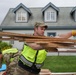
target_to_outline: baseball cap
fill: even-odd
[[[48,26],[43,23],[37,22],[35,23],[35,27],[40,27],[38,26],[45,27],[47,30]]]

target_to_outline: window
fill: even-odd
[[[75,22],[76,20],[76,10],[75,12]]]
[[[51,12],[51,20],[54,20],[55,18],[55,13],[53,12]]]
[[[16,22],[27,22],[27,13],[22,12],[18,12],[16,18]]]
[[[55,12],[47,11],[45,15],[45,21],[48,22],[56,22],[56,13]]]
[[[47,36],[54,37],[56,36],[56,32],[49,32],[48,31]]]
[[[49,19],[50,21],[50,12],[47,12],[47,17],[46,15],[48,21]]]
[[[12,40],[8,42],[11,44],[14,44],[14,40]]]

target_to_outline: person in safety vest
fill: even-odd
[[[22,51],[20,57],[19,55],[19,59],[17,67],[14,72],[14,75],[39,75],[39,73],[44,63],[44,61],[46,57],[47,51],[46,53],[46,49],[45,51],[46,47],[44,47],[41,45],[34,43],[26,43],[28,44],[25,43]],[[43,23],[37,22],[34,27],[34,34],[32,35],[37,36],[44,36],[44,33],[48,26]],[[64,38],[68,38],[72,36],[72,33],[68,33],[64,35],[66,36],[64,37],[62,36],[65,34],[59,36]]]
[[[14,73],[14,75],[38,75],[40,71],[42,66],[43,66],[44,62],[44,61],[46,57],[47,52],[46,51],[42,46],[35,43],[26,43],[28,44],[24,44],[23,50],[21,51],[21,55],[19,57],[18,65]],[[44,33],[48,26],[43,23],[36,22],[38,23],[35,24],[34,33],[33,35],[36,36],[44,36]]]
[[[8,49],[2,50],[2,54],[1,52],[2,57],[0,59],[3,59],[1,60],[0,61],[0,62],[3,61],[6,63],[7,68],[5,72],[4,71],[3,75],[13,75],[13,72],[16,70],[14,70],[17,64],[18,64],[18,60],[20,53],[18,50],[19,49],[13,48]],[[1,62],[0,65],[2,64]]]

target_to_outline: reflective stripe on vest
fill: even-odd
[[[25,64],[30,67],[34,64],[26,59],[21,55],[20,58],[21,61]],[[37,64],[35,62],[35,65],[38,69],[42,67],[43,65],[43,63]]]
[[[31,48],[28,46],[24,45],[24,48],[21,54],[20,60],[25,64],[27,64],[29,66],[33,65],[33,63],[34,63],[37,50],[35,50]],[[39,50],[37,56],[35,64],[37,68],[39,67],[40,68],[43,64],[44,61],[46,57],[47,51],[46,53],[45,49],[41,50]]]

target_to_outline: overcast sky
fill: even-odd
[[[76,0],[0,0],[0,25],[6,15],[10,7],[11,8],[15,8],[18,4],[23,3],[26,7],[30,8],[28,7],[43,7],[49,3],[50,2],[54,4],[55,6],[60,7],[75,7],[76,5]]]

